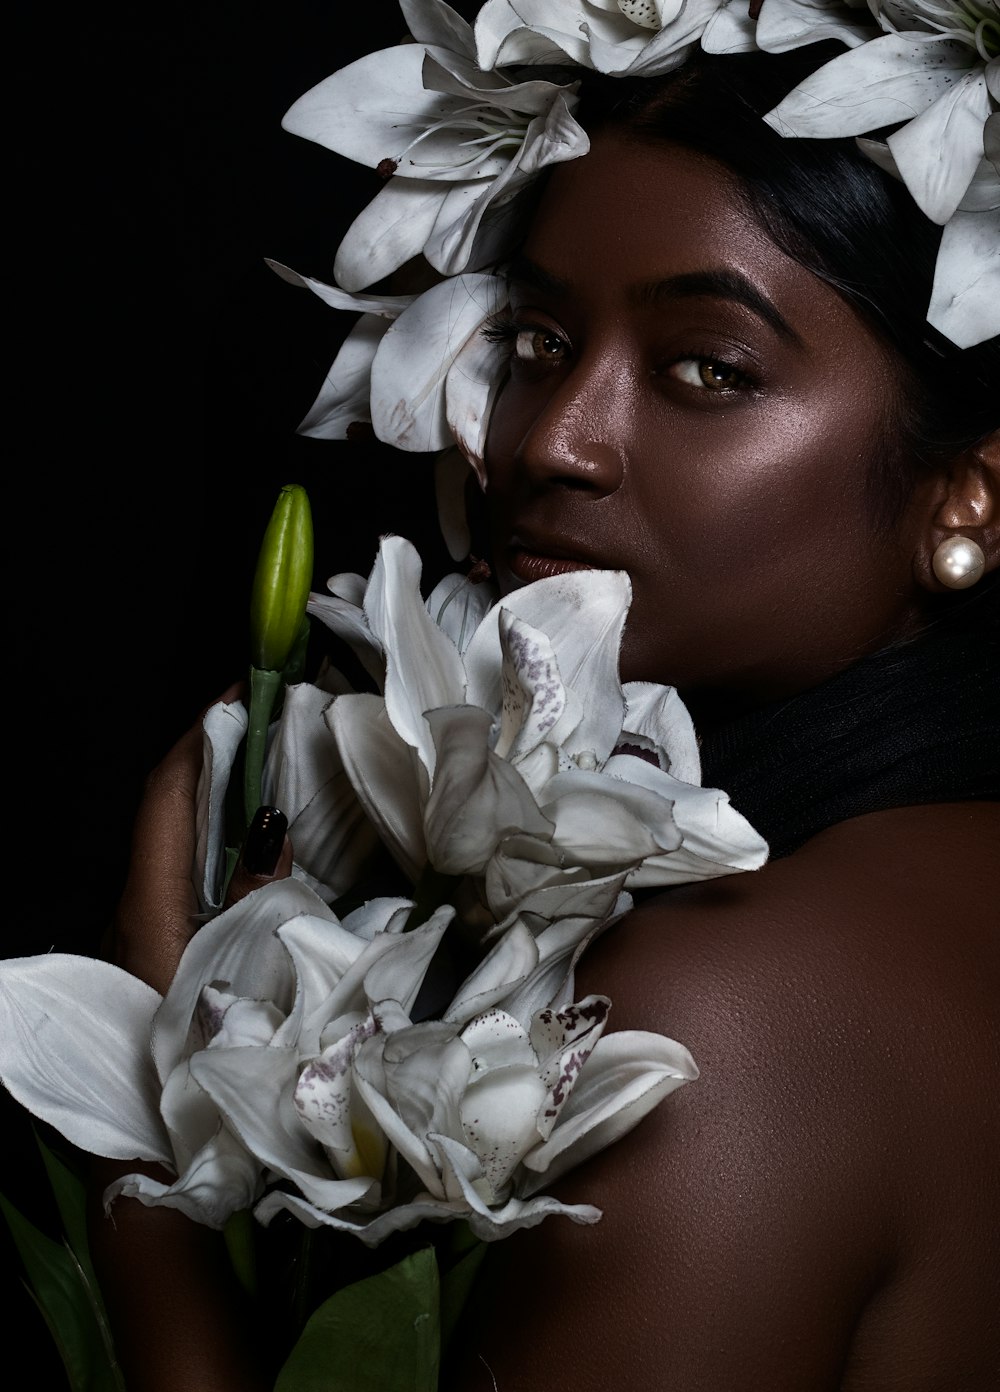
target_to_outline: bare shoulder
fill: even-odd
[[[761,871],[685,886],[645,900],[597,945],[582,966],[581,981],[589,989],[604,989],[616,1002],[615,1026],[660,1029],[673,1018],[730,1035],[734,1010],[739,1014],[742,1039],[758,1025],[772,1041],[785,1036],[799,1047],[822,1020],[865,1021],[877,1033],[905,1026],[923,1035],[948,1021],[949,1038],[968,1033],[971,1040],[988,1020],[996,1021],[1000,973],[1000,804],[983,802],[905,808],[851,819],[818,835],[792,856],[765,865]],[[711,1001],[730,1008],[705,1020],[701,1005]],[[740,1008],[753,1001],[752,1016]]]
[[[1000,1146],[1000,926],[996,889],[1000,859],[1000,805],[983,803],[903,809],[841,823],[762,871],[684,887],[648,899],[603,936],[580,965],[577,994],[600,990],[612,999],[611,1028],[653,1030],[687,1044],[701,1073],[652,1112],[631,1134],[565,1179],[559,1197],[596,1204],[604,1214],[594,1229],[552,1218],[498,1255],[493,1270],[509,1291],[510,1261],[545,1300],[546,1318],[523,1309],[523,1336],[538,1351],[551,1341],[552,1290],[572,1271],[572,1294],[563,1311],[570,1340],[574,1387],[669,1386],[676,1391],[767,1388],[985,1392],[998,1352],[988,1311],[1000,1295],[1000,1273],[988,1234],[1000,1221],[992,1160]],[[518,1345],[485,1335],[481,1351],[501,1387],[534,1388],[521,1374],[506,1384],[500,1374],[518,1366]]]

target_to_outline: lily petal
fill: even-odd
[[[444,186],[432,180],[392,178],[362,210],[350,225],[337,250],[334,262],[334,276],[339,285],[350,291],[359,291],[381,280],[422,252],[435,224],[443,196]]]
[[[203,719],[203,768],[198,789],[196,809],[196,840],[194,880],[202,912],[220,908],[224,889],[225,865],[225,800],[236,754],[245,736],[249,718],[242,701],[228,703],[218,702],[208,710]]]
[[[971,347],[1000,333],[1000,259],[995,252],[1000,240],[1000,211],[957,211],[945,227],[938,253],[928,319],[931,324],[960,348]]]
[[[441,1153],[450,1163],[450,1172],[466,1206],[465,1219],[473,1233],[483,1241],[500,1240],[523,1228],[533,1227],[551,1215],[562,1215],[576,1222],[589,1224],[598,1221],[602,1211],[590,1205],[567,1205],[547,1195],[529,1199],[513,1196],[501,1205],[490,1206],[483,1200],[476,1183],[481,1168],[475,1153],[449,1136],[433,1137]]]
[[[465,654],[469,701],[492,711],[502,708],[502,670],[495,657],[500,645],[499,618],[501,608],[522,619],[546,635],[556,659],[563,686],[579,695],[583,715],[564,744],[569,757],[591,753],[599,764],[608,757],[621,730],[625,703],[618,675],[619,647],[631,598],[631,583],[624,572],[596,570],[571,572],[511,591],[484,619]],[[551,738],[561,738],[561,723]]]
[[[831,137],[857,135],[910,120],[945,95],[967,66],[966,48],[955,41],[892,33],[834,57],[799,84],[763,119],[783,136]]]
[[[452,574],[445,577],[434,587],[426,602],[426,607],[435,624],[450,638],[459,652],[464,653],[473,635],[497,597],[493,586],[486,582],[477,582],[463,575]],[[463,476],[468,477],[465,462],[461,461]]]
[[[281,128],[374,169],[385,159],[394,160],[432,124],[443,105],[441,96],[423,87],[424,48],[418,44],[401,44],[364,55],[316,84],[294,102],[282,118]],[[410,170],[404,162],[403,174]],[[337,275],[340,285],[347,284]]]
[[[159,1087],[149,1051],[150,1026],[161,999],[150,986],[111,964],[68,954],[51,954],[0,961],[0,1077],[14,1099],[86,1152],[113,1158],[149,1160],[172,1165],[172,1150],[158,1110]]]
[[[983,128],[992,108],[983,71],[972,71],[966,73],[930,107],[886,138],[899,174],[922,211],[937,224],[946,223],[963,199],[983,156]]]
[[[504,345],[489,341],[479,330],[472,333],[455,357],[445,379],[445,411],[448,428],[465,460],[474,470],[482,489],[486,483],[484,458],[486,435],[492,410],[505,376],[508,358]],[[493,314],[507,302],[507,284],[497,278],[494,286],[486,285],[492,307],[487,313]],[[467,545],[457,558],[466,555]]]
[[[487,316],[498,307],[502,293],[497,277],[481,273],[452,276],[420,295],[393,323],[378,348],[372,367],[372,423],[377,437],[406,451],[426,452],[446,448],[454,443],[448,429],[445,399],[445,382],[459,353]],[[425,238],[415,250],[422,250]]]

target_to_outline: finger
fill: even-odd
[[[147,778],[133,827],[131,852],[126,884],[115,915],[111,955],[118,964],[165,994],[184,949],[199,924],[197,899],[191,877],[195,852],[197,792],[203,765],[204,738],[203,723],[207,705],[187,732],[174,745]],[[246,682],[236,682],[210,705],[231,703],[244,694]]]
[[[225,896],[224,907],[229,907],[247,894],[273,880],[284,878],[291,874],[293,856],[291,843],[287,836],[287,818],[278,808],[271,806],[260,806],[251,822]]]
[[[131,855],[126,883],[116,914],[114,956],[118,964],[165,994],[184,948],[197,927],[198,906],[191,876],[195,849],[195,804],[203,754],[203,739],[200,721],[178,741],[148,777],[134,823]]]

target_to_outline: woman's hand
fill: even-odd
[[[90,1240],[129,1392],[262,1392],[271,1385],[252,1334],[252,1321],[232,1272],[222,1235],[164,1207],[149,1208],[130,1198],[118,1200],[105,1217],[100,1196],[115,1177],[141,1169],[169,1183],[173,1176],[153,1165],[96,1159],[92,1166]],[[135,822],[129,871],[115,921],[111,955],[119,965],[165,994],[185,948],[199,925],[198,906],[191,876],[195,845],[195,806],[204,750],[200,718],[149,775]],[[292,854],[281,812],[265,807],[254,820],[227,891],[227,906],[270,880],[290,874]],[[234,686],[221,699],[236,700],[241,690]]]
[[[174,746],[148,778],[134,827],[129,871],[115,921],[111,955],[115,962],[165,995],[186,946],[198,927],[198,907],[191,876],[195,847],[195,807],[203,757],[202,718]],[[270,880],[286,877],[291,871],[292,848],[285,834],[285,817],[275,808],[261,808],[251,826],[227,892],[226,908]],[[241,696],[242,684],[229,688],[219,699],[229,703]]]

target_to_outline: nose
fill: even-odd
[[[583,362],[556,382],[543,401],[535,400],[514,455],[515,466],[538,487],[556,485],[582,490],[598,499],[614,492],[621,486],[626,472],[625,427],[628,414],[628,386],[605,359],[589,365]],[[503,413],[505,402],[502,396],[497,409]]]

